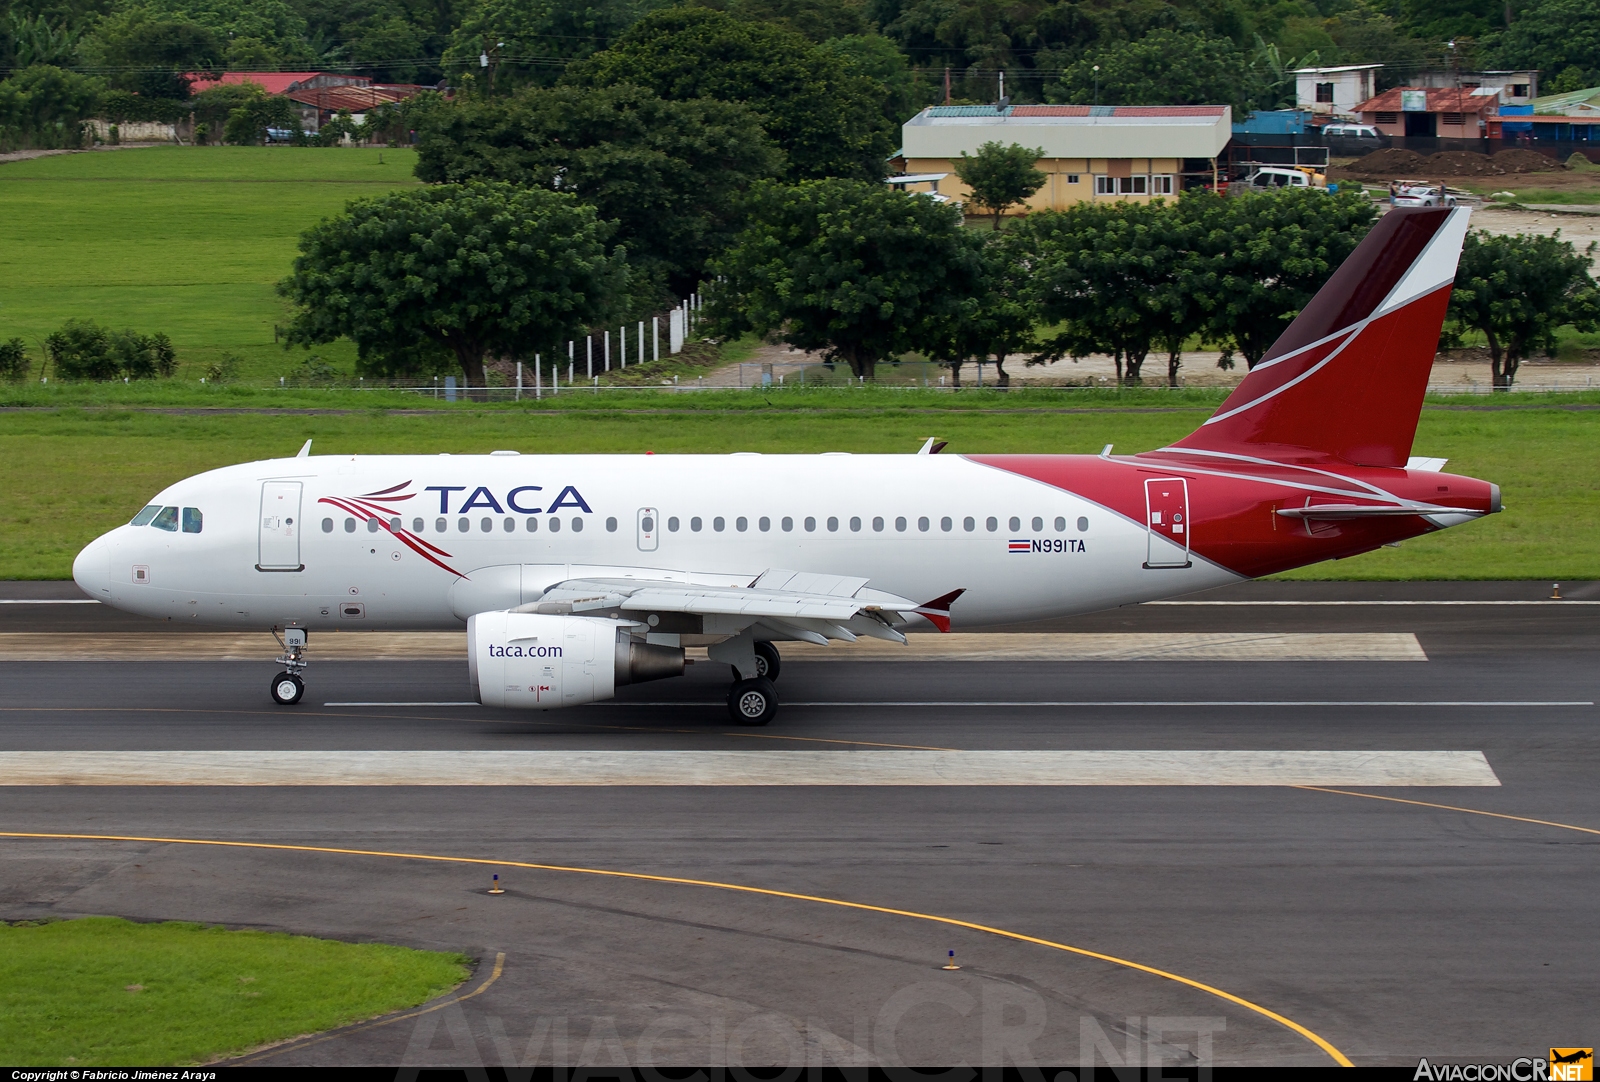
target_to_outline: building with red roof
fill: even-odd
[[[1480,87],[1453,89],[1396,87],[1360,103],[1356,109],[1363,122],[1372,125],[1382,134],[1393,137],[1413,136],[1476,140],[1488,138],[1491,119],[1498,117],[1501,91],[1498,87]]]
[[[359,121],[368,111],[383,105],[405,100],[430,87],[410,84],[377,84],[367,77],[325,72],[226,72],[216,78],[202,73],[190,75],[192,92],[197,93],[219,86],[252,83],[262,87],[268,94],[287,97],[300,105],[302,129],[313,133],[340,112],[347,111]]]

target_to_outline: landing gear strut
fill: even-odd
[[[765,726],[775,717],[777,710],[777,700],[776,689],[771,680],[764,676],[758,676],[753,678],[738,680],[732,686],[729,693],[728,704],[730,715],[736,724],[751,726]]]
[[[308,666],[304,658],[307,642],[307,631],[302,628],[287,628],[279,639],[275,628],[274,633],[285,653],[276,660],[286,668],[272,679],[270,690],[273,700],[280,705],[292,705],[300,701],[304,693],[305,685],[301,675]]]

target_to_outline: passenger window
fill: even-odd
[[[836,532],[839,527],[839,522],[838,518],[834,516],[830,516],[827,520],[827,529],[831,532]]]
[[[469,532],[470,528],[470,520],[466,517],[460,517],[457,524],[458,532],[463,533]]]
[[[964,531],[971,532],[976,529],[976,520],[972,517],[964,517],[963,524]]]
[[[525,520],[525,527],[528,533],[538,533],[539,524],[537,518],[530,517]]]
[[[1066,528],[1066,521],[1064,517],[1057,516],[1054,521],[1054,527],[1057,532],[1064,532]]]
[[[549,518],[548,529],[552,532],[559,532],[561,528],[561,520],[555,517]]]
[[[511,533],[515,532],[516,526],[515,518],[507,517],[503,519],[503,528],[506,533]]]
[[[714,517],[712,525],[715,532],[720,532],[724,531],[726,525],[725,518],[718,516]]]
[[[397,533],[401,530],[402,526],[401,520],[397,517],[389,519],[389,525],[391,530]]]
[[[570,521],[570,527],[573,532],[582,532],[585,520],[581,517],[573,517]]]
[[[1042,517],[1035,516],[1032,520],[1032,529],[1036,532],[1042,532],[1044,528],[1044,521]]]
[[[930,521],[928,517],[924,516],[918,518],[918,529],[923,532],[927,532],[930,528]]]
[[[375,517],[370,517],[366,520],[367,532],[374,533],[379,532],[380,526],[379,520]]]
[[[344,531],[347,533],[354,533],[356,529],[356,523],[354,519],[346,517],[344,524]]]
[[[702,529],[702,519],[697,516],[690,519],[690,528],[692,532],[700,532]]]
[[[1079,517],[1077,521],[1077,528],[1079,532],[1085,532],[1089,527],[1089,521],[1087,517]]]
[[[147,505],[131,520],[130,525],[137,526],[143,526],[148,525],[151,521],[160,511],[160,505]]]
[[[618,528],[618,520],[614,517],[608,517],[605,524],[607,532],[616,532]]]
[[[814,532],[816,528],[816,518],[809,516],[804,519],[804,529],[808,532]]]
[[[735,519],[735,529],[740,532],[746,532],[748,529],[748,519],[742,516]]]
[[[493,522],[491,518],[487,517],[483,517],[480,521],[480,528],[482,532],[487,533],[492,532],[493,526]]]
[[[201,511],[197,508],[185,507],[182,511],[182,532],[197,534],[202,532],[203,518]]]
[[[150,524],[156,528],[175,533],[178,529],[179,507],[163,507]]]
[[[953,529],[953,520],[947,516],[941,518],[940,523],[942,531],[948,532]]]
[[[1009,530],[1013,532],[1019,531],[1021,528],[1021,521],[1019,517],[1013,516],[1009,520]]]
[[[679,519],[674,515],[667,520],[667,528],[669,532],[678,532],[680,525]]]
[[[437,533],[445,533],[447,530],[447,520],[442,517],[436,519],[435,528]]]
[[[411,528],[413,533],[423,533],[425,526],[425,520],[419,517],[413,519]]]
[[[857,516],[853,516],[849,521],[849,527],[852,532],[859,532],[861,528],[862,522],[861,518]]]
[[[330,518],[324,518],[321,524],[322,532],[327,533],[333,532],[334,526],[333,520]]]
[[[771,521],[769,517],[763,516],[758,519],[758,529],[762,532],[769,532],[771,528]]]
[[[991,516],[986,519],[986,529],[990,532],[995,532],[998,528],[998,521],[996,517]]]
[[[791,532],[793,529],[793,521],[792,517],[784,516],[781,521],[781,527],[784,532]]]
[[[872,521],[872,527],[875,532],[882,532],[885,527],[885,520],[881,517],[874,517]]]
[[[895,519],[895,528],[897,531],[904,532],[907,528],[907,519],[902,516]]]

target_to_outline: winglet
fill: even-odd
[[[942,633],[949,633],[951,624],[949,610],[951,606],[966,590],[961,588],[918,606],[914,611],[923,616]]]
[[[298,458],[308,458],[313,440],[307,439],[295,457]]]
[[[924,444],[916,453],[919,455],[935,455],[940,453],[947,445],[948,441],[938,441],[936,437],[929,437]]]

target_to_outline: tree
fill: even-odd
[[[612,242],[626,247],[638,289],[653,281],[680,297],[692,292],[711,253],[727,245],[740,223],[738,195],[753,182],[779,174],[783,160],[752,113],[740,105],[710,100],[667,101],[639,87],[618,86],[591,90],[579,87],[528,90],[508,98],[478,98],[427,113],[421,122],[417,176],[428,182],[500,180],[567,192],[596,208],[599,218],[617,223]]]
[[[850,73],[838,57],[817,47],[795,32],[775,26],[747,23],[725,13],[698,7],[678,7],[652,13],[639,21],[612,47],[570,67],[564,80],[570,84],[596,86],[630,84],[647,87],[665,99],[709,98],[748,105],[770,137],[788,156],[790,175],[797,179],[835,176],[877,180],[884,175],[884,161],[895,145],[881,110],[881,91],[868,79]]]
[[[46,352],[58,378],[105,381],[121,377],[136,379],[171,376],[176,369],[176,356],[170,340],[164,333],[145,335],[131,329],[119,332],[107,330],[92,320],[70,320],[44,340]]]
[[[1494,54],[1495,64],[1513,69],[1538,68],[1565,81],[1568,71],[1574,71],[1571,81],[1579,85],[1552,86],[1548,92],[1583,89],[1600,84],[1600,21],[1591,0],[1537,0],[1525,7],[1500,37]]]
[[[16,337],[0,342],[0,378],[13,383],[23,382],[31,372],[31,366],[23,339]]]
[[[1554,350],[1557,329],[1569,324],[1580,330],[1591,330],[1600,324],[1600,293],[1589,273],[1596,247],[1592,242],[1582,254],[1557,236],[1528,235],[1496,236],[1481,232],[1466,236],[1448,311],[1457,336],[1468,329],[1483,333],[1488,340],[1495,390],[1510,390],[1522,360],[1536,349]]]
[[[1230,105],[1241,119],[1251,108],[1251,83],[1249,63],[1244,54],[1228,39],[1158,28],[1139,40],[1117,42],[1091,50],[1064,71],[1058,84],[1045,89],[1051,101],[1075,104],[1168,105]]]
[[[73,148],[79,146],[83,137],[83,123],[92,113],[103,85],[96,79],[50,66],[41,65],[28,68],[0,83],[0,148],[9,149],[16,147]]]
[[[1206,296],[1212,300],[1202,325],[1208,340],[1234,344],[1252,369],[1369,230],[1377,215],[1374,206],[1359,194],[1287,189],[1235,198],[1204,192],[1185,193],[1177,207],[1192,225],[1195,249],[1205,258]]]
[[[343,213],[302,233],[292,274],[277,287],[298,309],[290,328],[290,343],[309,346],[347,336],[356,343],[362,364],[370,370],[399,370],[428,360],[428,352],[452,354],[471,385],[483,386],[486,356],[522,358],[541,350],[548,352],[608,315],[609,298],[626,289],[625,256],[607,254],[604,245],[611,228],[572,196],[502,183],[481,183],[440,185],[352,202]]]
[[[163,17],[141,6],[122,9],[101,22],[84,50],[96,66],[113,71],[112,82],[119,89],[135,92],[145,97],[181,100],[190,97],[190,73],[222,73],[226,48],[220,35],[208,26],[185,18]]]
[[[297,133],[300,129],[300,115],[296,103],[285,97],[261,93],[245,98],[228,112],[224,130],[224,141],[234,145],[255,145],[264,142],[270,130],[286,130]],[[243,85],[256,86],[252,83]]]
[[[876,364],[923,344],[934,327],[958,314],[962,301],[976,294],[981,275],[981,238],[962,228],[959,211],[921,196],[892,191],[877,183],[828,179],[787,186],[764,181],[752,190],[747,208],[749,222],[728,251],[712,262],[710,270],[720,278],[711,291],[714,325],[722,333],[774,334],[802,350],[824,350],[829,361],[845,361],[858,377],[873,378]]]
[[[871,80],[881,94],[882,114],[889,123],[897,128],[916,114],[921,108],[938,100],[934,88],[910,69],[907,59],[889,40],[877,34],[859,34],[828,39],[819,44],[820,50],[839,59],[849,73]]]
[[[995,360],[998,387],[1005,389],[1011,384],[1003,363],[1012,356],[1037,351],[1040,347],[1035,338],[1035,309],[1027,294],[1027,272],[1010,242],[1010,233],[992,237],[982,248],[978,276],[971,293],[957,298],[957,305],[945,315],[928,320],[920,336],[919,346],[930,358],[951,368],[953,386],[961,387],[960,371],[966,360]]]
[[[263,66],[246,62],[250,59],[267,59],[270,66],[292,66],[310,58],[305,44],[307,27],[304,19],[284,0],[127,0],[97,25],[85,47],[85,53],[118,48],[116,43],[144,24],[195,25],[207,29],[216,42],[224,43],[222,61],[232,67]],[[145,48],[160,48],[160,36],[142,38]],[[191,31],[184,29],[182,41],[187,41]]]
[[[647,11],[662,5],[660,0],[591,0],[585,3],[557,0],[484,0],[467,8],[459,26],[452,32],[445,54],[446,67],[455,72],[464,69],[477,79],[476,87],[487,89],[491,81],[495,91],[506,92],[529,86],[552,86],[562,74],[562,64],[549,62],[580,60],[611,46]],[[479,69],[479,58],[488,54],[492,65],[489,71]]]
[[[994,217],[994,230],[999,231],[1002,213],[1011,206],[1024,202],[1042,187],[1049,177],[1034,166],[1045,152],[1040,148],[1029,149],[1016,144],[1005,145],[993,140],[981,145],[976,155],[968,156],[964,151],[953,167],[957,175],[970,189],[970,201],[980,207],[989,209]]]

